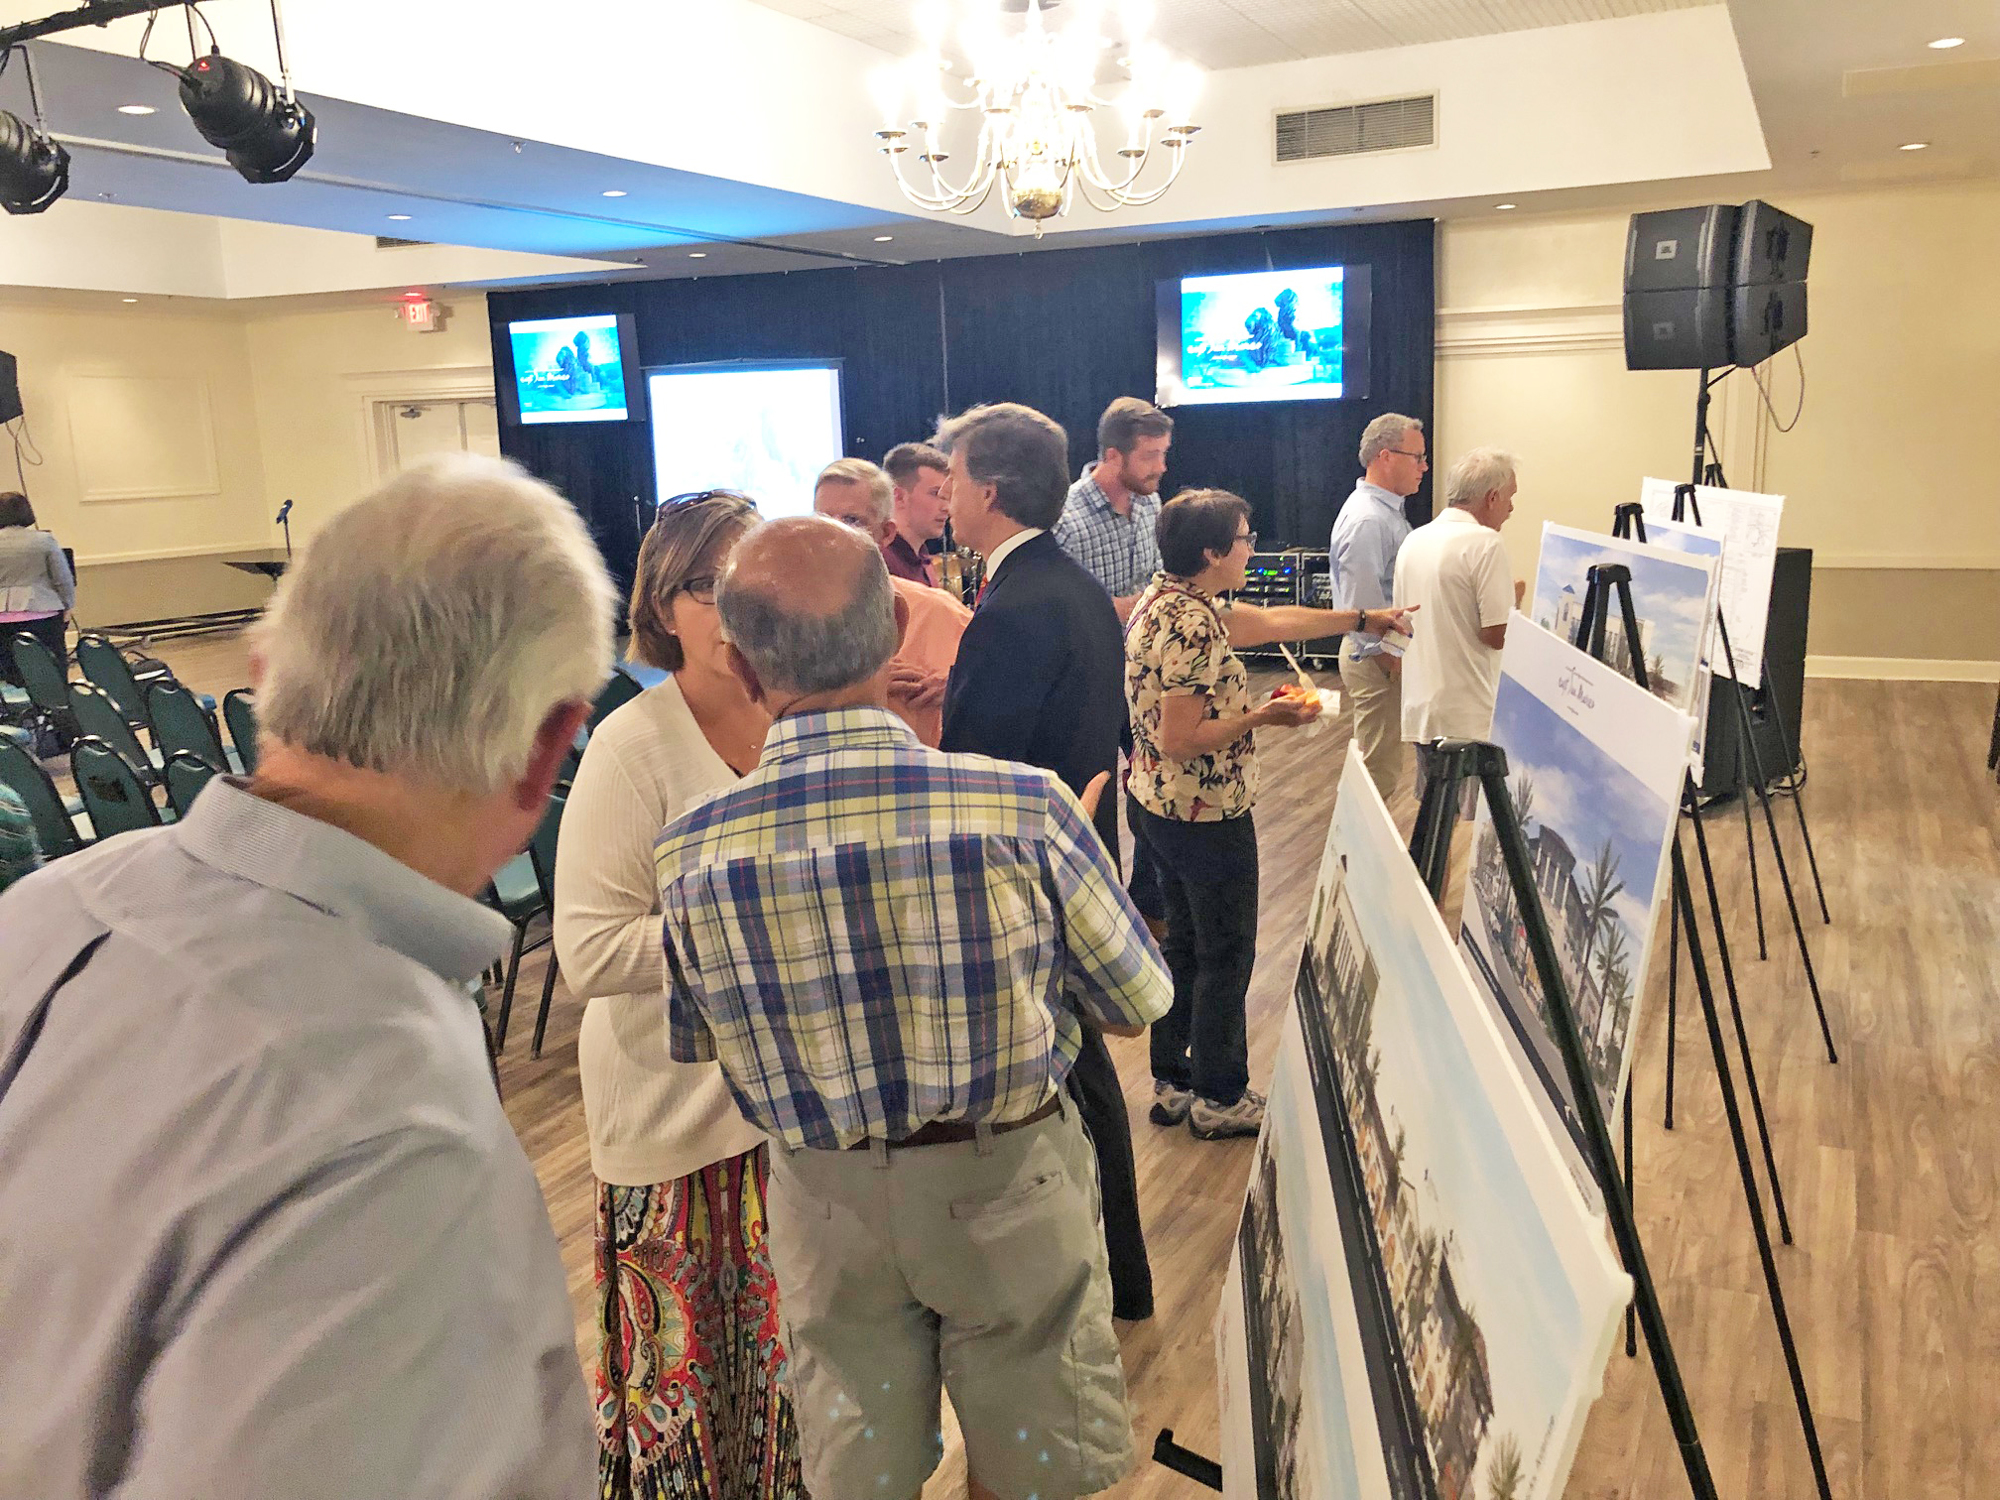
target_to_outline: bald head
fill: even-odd
[[[717,601],[725,633],[767,691],[806,695],[834,693],[864,684],[881,672],[899,646],[895,597],[879,549],[857,530],[818,516],[778,519],[748,533],[733,551],[719,583]]]

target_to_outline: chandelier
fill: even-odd
[[[1178,177],[1189,141],[1199,129],[1190,116],[1204,76],[1192,63],[1175,59],[1144,34],[1151,20],[1151,0],[1127,0],[1119,6],[1122,43],[1105,34],[1102,0],[1079,0],[1068,23],[1053,27],[1045,17],[1061,0],[922,0],[918,7],[919,51],[878,71],[871,82],[885,125],[875,133],[905,196],[927,211],[965,215],[978,211],[998,185],[1009,216],[1031,220],[1038,238],[1045,220],[1068,212],[1077,196],[1101,212],[1152,204]],[[953,169],[944,136],[953,114],[976,116],[976,138],[966,165]],[[946,48],[954,8],[964,14],[958,37],[967,63],[965,80],[956,80]],[[1109,131],[1116,145],[1101,147],[1098,116],[1122,115],[1123,129]],[[1114,74],[1112,97],[1098,93],[1106,66]],[[1018,30],[1002,18],[1002,10],[1021,14]],[[1140,187],[1157,154],[1165,163]],[[909,170],[904,159],[914,153],[919,169]],[[971,120],[953,135],[972,134]]]

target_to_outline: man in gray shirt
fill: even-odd
[[[610,585],[580,520],[561,498],[508,464],[460,457],[410,472],[328,521],[284,583],[253,644],[262,735],[257,777],[213,782],[180,824],[112,839],[26,878],[0,905],[0,1495],[55,1500],[104,1495],[214,1500],[579,1497],[595,1493],[595,1444],[560,1258],[534,1174],[500,1107],[467,982],[500,954],[509,927],[473,897],[528,838],[610,658]]]

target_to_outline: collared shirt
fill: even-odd
[[[1044,528],[1029,527],[1016,532],[997,545],[986,559],[983,574],[985,582],[990,583],[997,575],[1003,563],[1025,544],[1044,533]]]
[[[894,661],[930,675],[947,676],[956,661],[960,641],[972,613],[946,591],[892,577],[895,594],[907,605],[908,621]],[[926,746],[936,747],[942,734],[942,700],[924,709],[900,702],[891,706]]]
[[[1490,733],[1502,654],[1479,639],[1480,628],[1506,624],[1514,604],[1507,554],[1499,532],[1481,524],[1462,507],[1447,507],[1427,524],[1414,530],[1398,554],[1393,588],[1398,603],[1421,607],[1411,624],[1412,639],[1403,661],[1402,738],[1424,744],[1439,737],[1483,739]]]
[[[882,549],[886,567],[892,577],[932,586],[938,583],[927,556],[899,532]]]
[[[506,922],[350,835],[217,780],[178,825],[115,837],[25,879],[0,906],[0,1343],[1,1495],[253,1497],[577,1497],[592,1487],[596,1449],[558,1247],[532,1170],[497,1100],[476,1008],[462,986],[504,949]]]
[[[1246,667],[1231,647],[1227,627],[1213,597],[1191,584],[1162,572],[1157,575],[1134,606],[1127,641],[1125,687],[1132,728],[1128,790],[1139,804],[1157,817],[1184,822],[1213,822],[1251,812],[1259,785],[1252,730],[1220,749],[1185,761],[1168,757],[1158,746],[1164,699],[1193,693],[1205,697],[1204,720],[1248,714],[1253,708]]]
[[[1094,464],[1071,488],[1054,532],[1063,550],[1097,578],[1114,598],[1129,598],[1138,594],[1162,565],[1155,532],[1161,505],[1158,495],[1130,494],[1129,514],[1119,515],[1112,507],[1106,491],[1096,482]]]
[[[1377,610],[1391,605],[1395,562],[1400,547],[1411,531],[1400,496],[1362,479],[1338,512],[1329,542],[1334,609]],[[1347,632],[1344,649],[1355,658],[1380,654],[1383,648],[1379,632]]]
[[[1166,1014],[1172,982],[1093,829],[1054,775],[1018,764],[928,751],[886,710],[855,708],[785,717],[772,727],[760,764],[744,781],[666,827],[656,847],[668,966],[668,1051],[679,1061],[718,1058],[746,1117],[794,1147],[831,1148],[907,1136],[931,1120],[998,1123],[1031,1115],[1064,1080],[1081,1044],[1079,1015],[1116,1025],[1146,1025]]]

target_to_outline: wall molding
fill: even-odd
[[[1813,560],[1814,569],[1881,571],[2000,571],[2000,554],[1893,554],[1821,553],[1816,551]]]
[[[1622,303],[1613,302],[1549,306],[1527,305],[1440,309],[1437,314],[1436,357],[1440,359],[1459,357],[1538,355],[1558,355],[1586,352],[1623,351]]]
[[[2000,683],[2000,661],[1992,661],[1808,655],[1805,660],[1805,675],[1810,678],[1856,680]]]
[[[206,375],[84,371],[69,371],[64,388],[71,449],[78,482],[78,502],[85,505],[109,502],[170,500],[216,496],[222,492],[212,405]],[[121,407],[128,421],[149,387],[193,402],[190,412],[175,414],[168,427],[188,440],[189,445],[180,455],[186,471],[176,479],[136,484],[108,484],[91,480],[92,456],[110,442],[92,427],[89,413],[96,402],[87,394],[94,386],[109,391],[123,386],[129,393]]]
[[[123,553],[102,554],[91,556],[77,556],[76,563],[79,569],[86,568],[160,562],[209,557],[220,557],[266,549],[271,545],[266,539],[254,539],[234,544],[207,544]]]

